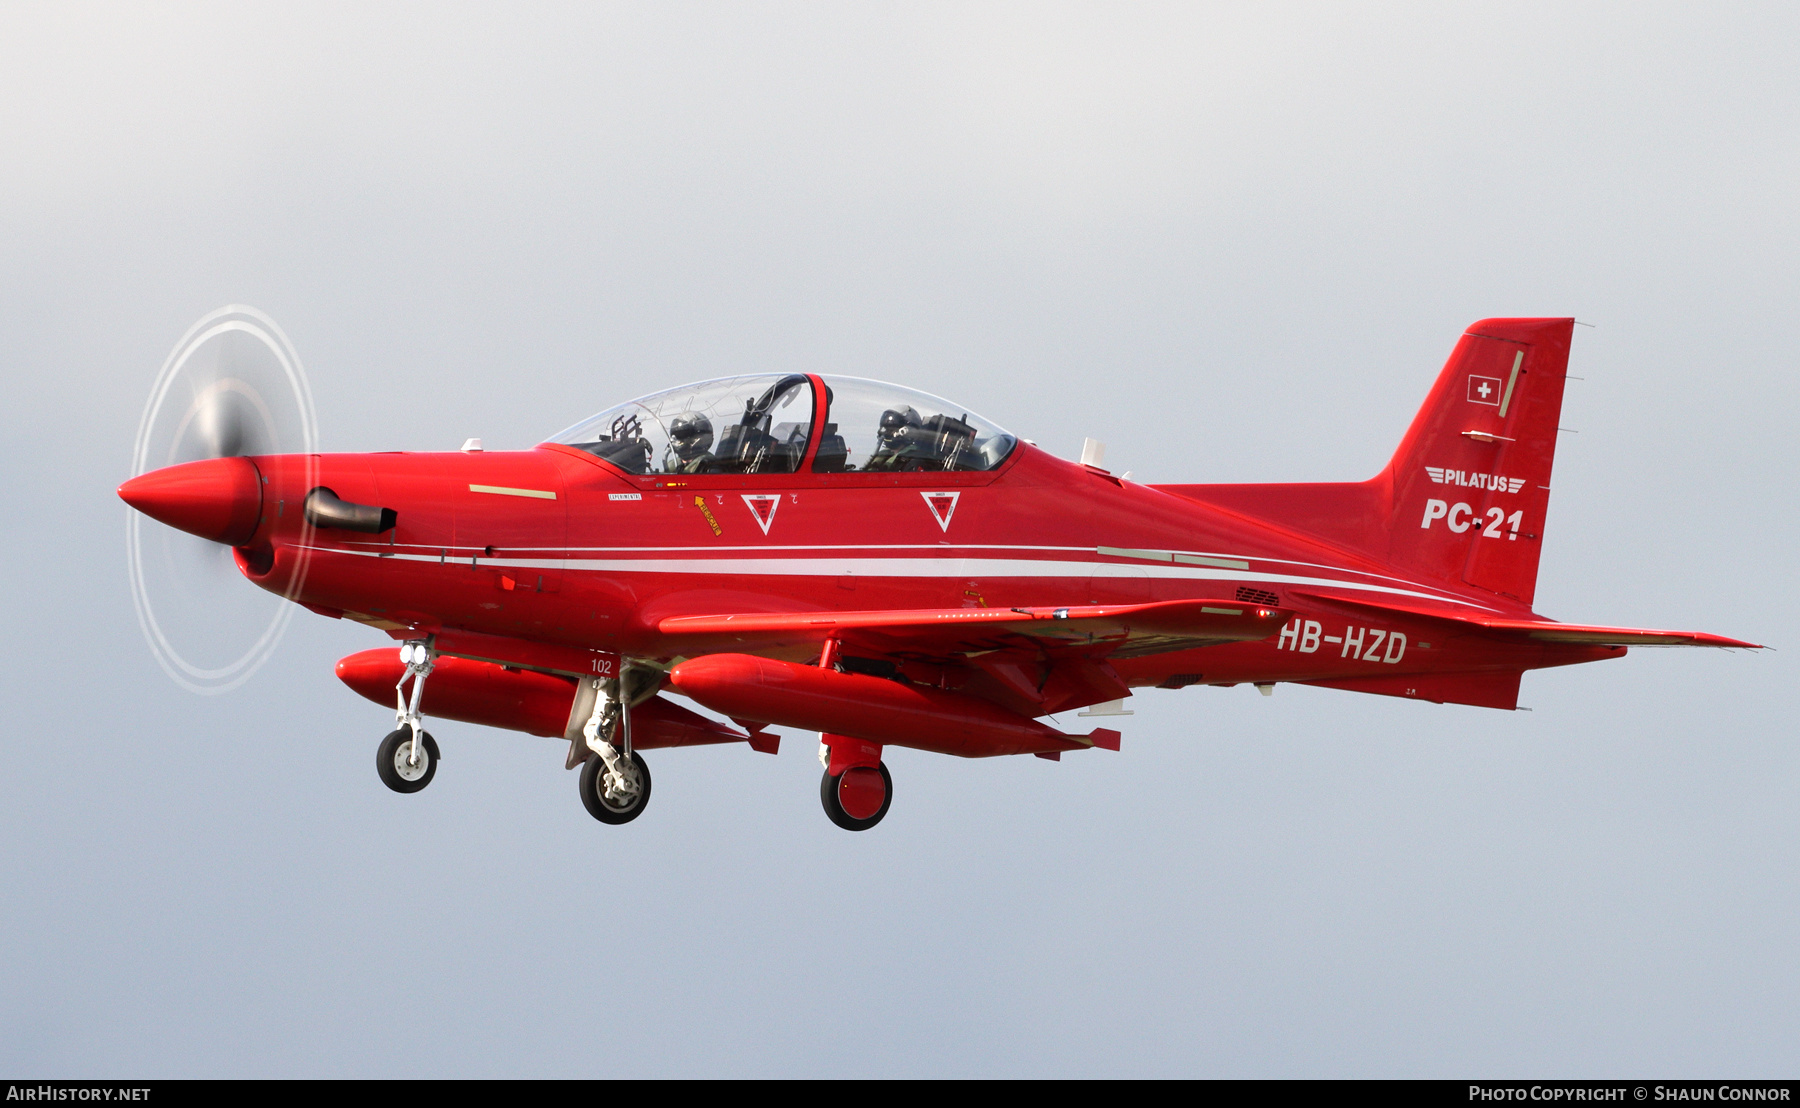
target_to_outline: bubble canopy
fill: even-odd
[[[1012,452],[1017,439],[983,418],[937,396],[885,383],[851,377],[772,374],[719,378],[655,393],[612,407],[557,434],[548,441],[582,449],[632,474],[786,474],[808,469],[819,473],[874,473],[993,470]],[[817,446],[809,467],[805,460],[816,439]]]

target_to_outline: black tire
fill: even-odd
[[[600,785],[605,769],[605,762],[597,755],[591,755],[582,766],[579,777],[579,790],[583,805],[594,818],[609,825],[625,824],[637,818],[647,806],[651,791],[651,777],[647,764],[640,754],[634,751],[630,757],[641,777],[642,790],[630,807],[621,809],[610,804],[600,793]]]
[[[852,831],[862,831],[874,827],[886,816],[893,798],[892,778],[884,761],[877,766],[884,785],[885,793],[881,806],[870,818],[859,819],[848,814],[842,807],[838,794],[838,788],[842,775],[834,777],[827,772],[821,780],[821,801],[828,818],[838,827]]]
[[[389,788],[398,793],[416,793],[431,783],[441,758],[437,744],[429,732],[424,732],[422,740],[425,767],[422,775],[414,776],[403,775],[404,768],[399,761],[410,753],[406,749],[412,741],[411,729],[404,727],[387,735],[378,746],[376,767],[381,780]]]

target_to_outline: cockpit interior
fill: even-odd
[[[548,440],[581,449],[631,474],[786,474],[808,469],[818,473],[878,473],[993,470],[1011,453],[1017,439],[982,418],[934,396],[906,388],[858,378],[788,374],[719,378],[652,394],[603,411]]]

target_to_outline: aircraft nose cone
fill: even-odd
[[[119,486],[118,493],[131,507],[163,523],[206,539],[237,546],[247,542],[255,532],[261,516],[262,482],[256,466],[244,457],[227,457],[181,464],[145,473]]]

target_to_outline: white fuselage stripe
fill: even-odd
[[[520,558],[501,555],[475,562],[480,568],[578,571],[614,574],[670,574],[784,577],[789,576],[888,578],[1027,578],[1080,579],[1094,577],[1117,579],[1146,578],[1269,582],[1339,588],[1440,601],[1478,609],[1498,611],[1467,599],[1409,588],[1333,578],[1223,569],[1183,564],[1143,564],[1038,559],[968,558],[861,558],[844,556],[829,558]],[[438,554],[393,553],[314,546],[310,550],[420,562],[442,561]],[[460,558],[453,565],[466,564]]]
[[[1057,546],[1014,544],[817,544],[795,545],[773,544],[743,545],[597,547],[565,547],[575,561],[595,560],[582,555],[600,554],[727,553],[732,552],[813,551],[824,552],[851,551],[928,550],[946,553],[953,550],[1058,552],[1090,555],[1098,552],[1096,547]],[[1454,593],[1400,577],[1326,564],[1242,554],[1169,550],[1157,552],[1178,556],[1215,558],[1351,574],[1358,577],[1429,590],[1426,594],[1453,603],[1469,603]],[[392,556],[415,552],[422,560],[454,560],[480,554],[484,547],[438,547],[369,543],[355,545],[350,552],[363,553],[377,552]],[[1145,563],[1102,563],[1133,565]]]

